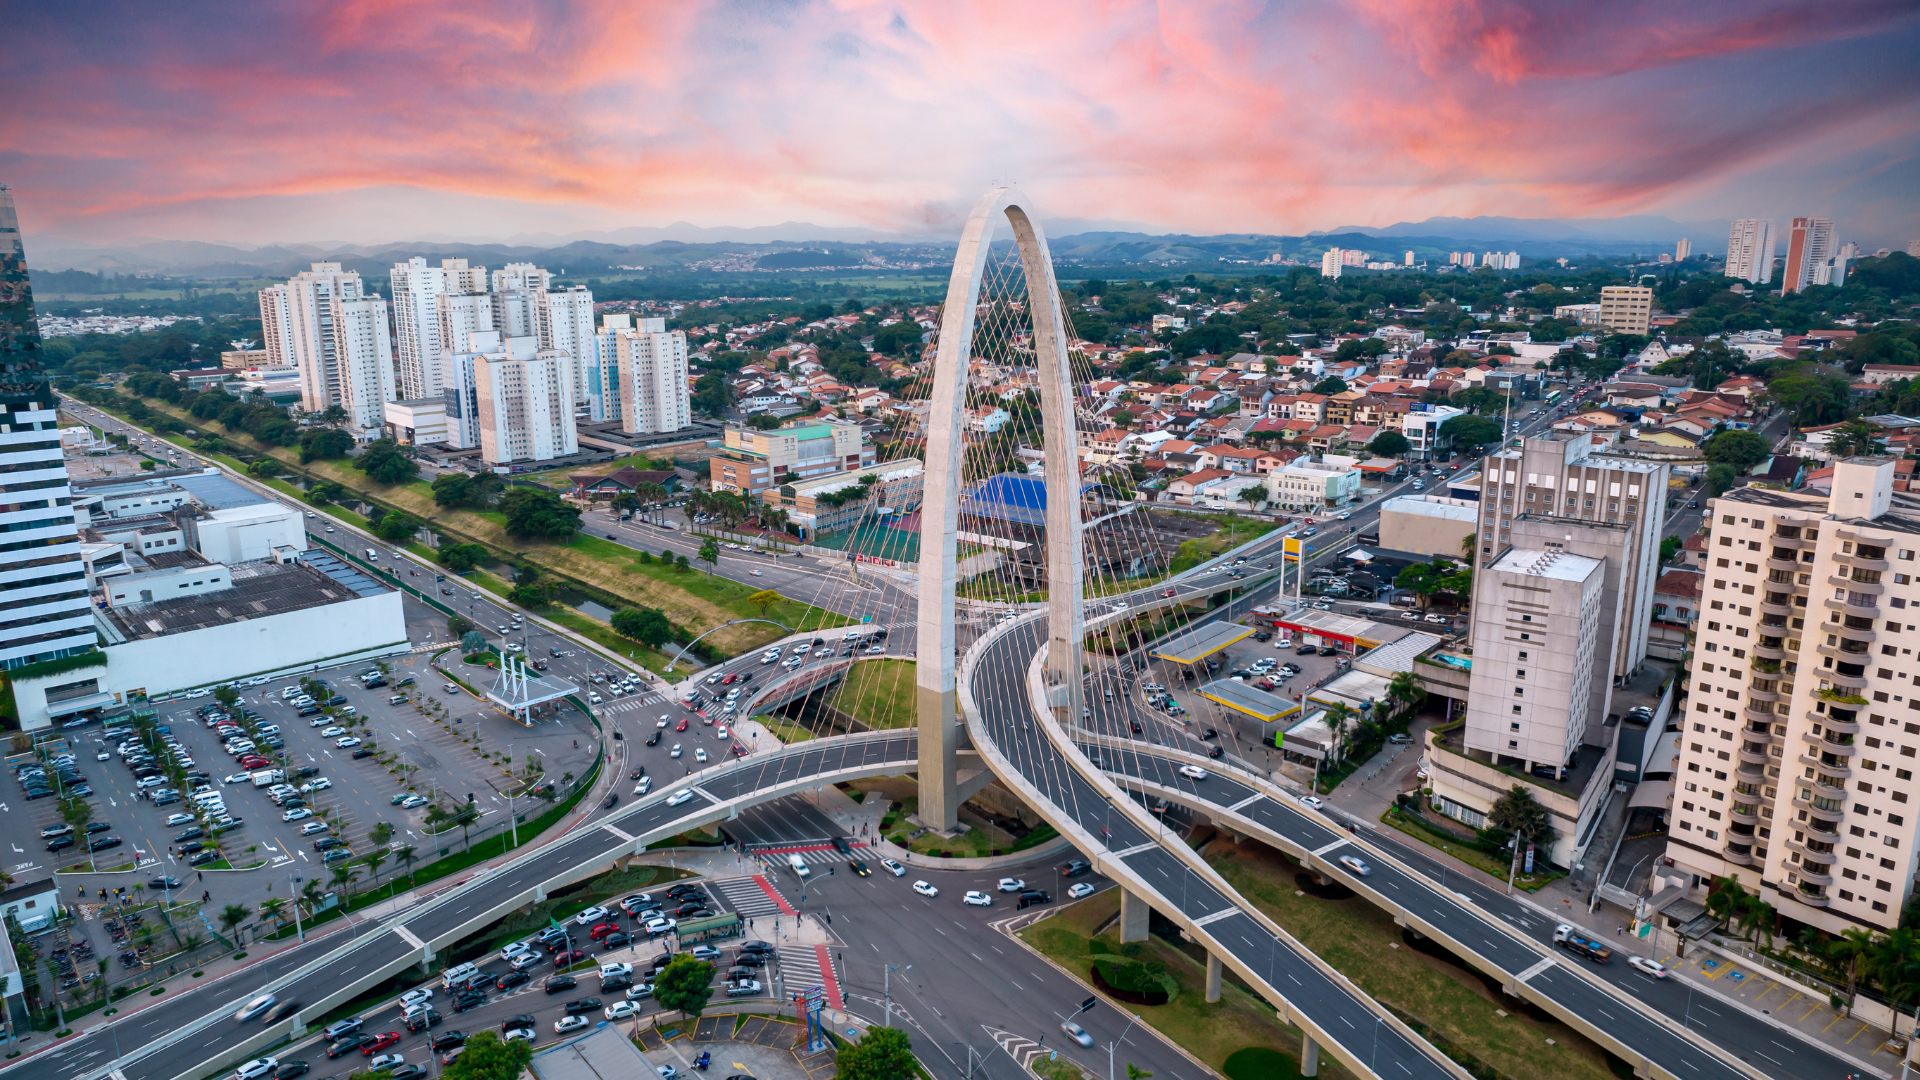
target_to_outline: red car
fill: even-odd
[[[589,959],[589,954],[584,950],[575,950],[568,951],[564,950],[557,952],[554,956],[553,961],[556,968],[563,968]]]
[[[1177,595],[1177,588],[1168,588],[1161,593],[1161,597],[1170,598]]]
[[[721,685],[728,685],[737,681],[739,677],[738,674],[729,674],[721,680]]]
[[[389,1031],[374,1037],[371,1042],[366,1043],[361,1046],[361,1052],[366,1056],[371,1056],[378,1051],[397,1044],[401,1039],[400,1033],[396,1031]]]
[[[620,931],[622,927],[617,924],[609,922],[600,924],[593,927],[590,932],[591,940],[598,941],[610,934]]]
[[[238,764],[244,769],[251,769],[268,767],[272,764],[268,759],[255,755],[249,755],[239,759]]]
[[[734,743],[731,749],[731,753],[737,757],[742,757],[747,756],[748,752],[747,748],[743,745],[738,743]]]
[[[681,732],[688,730],[689,724],[687,719],[683,718],[676,724],[674,731]]]

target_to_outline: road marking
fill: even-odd
[[[1158,842],[1150,841],[1123,850],[1111,852],[1115,857],[1125,858],[1138,853],[1159,848]]]
[[[1227,807],[1227,811],[1237,811],[1265,798],[1263,794],[1255,793],[1240,801]]]
[[[1320,856],[1332,850],[1348,843],[1348,839],[1343,837],[1318,849],[1314,850],[1311,854],[1315,856]]]
[[[632,842],[634,837],[616,828],[610,824],[603,823],[602,828],[612,833],[624,841]]]
[[[1228,908],[1205,916],[1194,921],[1196,927],[1206,925],[1240,913],[1238,908]]]

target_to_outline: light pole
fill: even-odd
[[[292,895],[291,901],[296,922],[297,940],[303,943],[305,938],[299,914],[299,887],[303,879],[299,874],[290,874],[290,883]]]
[[[1139,1018],[1137,1014],[1133,1014],[1121,1033],[1109,1046],[1109,1080],[1115,1080],[1115,1056],[1119,1042],[1124,1040],[1126,1034]]]
[[[890,977],[893,972],[910,970],[913,965],[896,965],[888,964],[884,966],[883,989],[885,1003],[883,1017],[883,1027],[891,1027]]]
[[[1377,1075],[1377,1056],[1380,1027],[1384,1020],[1384,1017],[1376,1017],[1376,1022],[1373,1031],[1373,1043],[1370,1055],[1369,1070]]]

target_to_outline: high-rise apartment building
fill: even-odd
[[[1909,256],[1920,257],[1920,240],[1913,240],[1907,245],[1906,252]]]
[[[1629,286],[1604,286],[1601,291],[1599,320],[1601,326],[1618,333],[1646,335],[1651,328],[1651,308],[1653,300],[1653,290],[1647,287]]]
[[[260,290],[259,303],[263,335],[263,348],[266,353],[266,365],[273,367],[294,367],[297,350],[293,338],[293,323],[287,286],[277,285]]]
[[[55,394],[40,359],[41,341],[15,205],[10,188],[0,183],[0,494],[0,533],[7,541],[0,545],[0,671],[95,651],[97,641],[69,479],[62,453]]]
[[[1756,284],[1767,284],[1771,279],[1775,243],[1774,224],[1770,219],[1738,219],[1731,223],[1724,273],[1726,277],[1743,279]]]
[[[500,339],[498,349],[483,353],[474,366],[477,419],[483,461],[490,465],[549,460],[579,452],[574,422],[572,358],[560,350],[540,348],[537,339],[529,336]]]
[[[1321,268],[1321,276],[1327,278],[1337,278],[1341,276],[1342,266],[1341,249],[1333,248],[1323,253]]]
[[[1415,254],[1413,251],[1409,250],[1404,253],[1404,265],[1411,268],[1414,264]]]
[[[1473,608],[1476,646],[1466,709],[1465,744],[1471,750],[1482,750],[1529,773],[1540,767],[1562,777],[1596,723],[1592,682],[1605,677],[1595,655],[1605,648],[1601,607],[1605,598],[1605,563],[1556,548],[1508,548],[1475,575]],[[1483,654],[1476,642],[1481,638],[1498,638],[1501,646]]]
[[[642,318],[635,329],[618,333],[615,340],[622,431],[631,434],[655,434],[676,432],[691,425],[690,390],[687,374],[688,346],[684,330],[666,331],[664,318]]]
[[[590,400],[588,374],[595,360],[593,294],[584,286],[574,286],[560,291],[546,290],[536,293],[536,334],[542,349],[556,349],[566,352],[573,361],[574,399],[577,407],[585,407]]]
[[[1818,278],[1819,268],[1834,256],[1834,224],[1830,219],[1803,217],[1793,219],[1789,234],[1789,241],[1782,281],[1782,293],[1795,293],[1819,282]]]
[[[619,335],[632,330],[632,315],[624,313],[607,313],[602,316],[602,328],[593,338],[593,352],[590,358],[581,364],[586,378],[590,421],[596,423],[621,421],[621,396],[619,374]]]
[[[1694,646],[1670,816],[1667,854],[1679,883],[1704,890],[1710,877],[1732,876],[1773,904],[1782,916],[1835,933],[1854,927],[1891,930],[1913,890],[1920,816],[1920,698],[1913,652],[1920,600],[1920,500],[1894,490],[1894,463],[1887,459],[1857,458],[1836,462],[1829,496],[1743,487],[1708,502],[1705,581]]]
[[[336,405],[345,410],[349,425],[364,432],[383,427],[385,402],[396,400],[391,337],[386,300],[364,292],[358,272],[343,272],[339,263],[319,262],[282,285],[295,366],[300,376],[303,409],[318,413]],[[280,300],[262,298],[263,313]]]
[[[551,288],[552,274],[544,269],[529,263],[510,263],[491,273],[491,292],[537,292],[546,291]]]
[[[1683,262],[1691,256],[1691,244],[1688,238],[1683,237],[1677,241],[1674,257],[1674,262]]]
[[[409,401],[437,395],[437,370],[440,353],[438,298],[447,291],[445,270],[440,267],[429,267],[423,257],[414,257],[407,262],[394,264],[389,271],[394,321],[394,343],[401,394]]]

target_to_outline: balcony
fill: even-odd
[[[1823,670],[1820,674],[1834,686],[1851,690],[1862,689],[1868,685],[1869,680],[1863,668],[1858,674],[1846,673],[1837,667],[1831,670]]]
[[[1755,864],[1752,852],[1751,845],[1727,843],[1723,849],[1723,857],[1726,861],[1743,866],[1751,866]]]
[[[1876,582],[1870,582],[1856,581],[1840,575],[1830,575],[1827,581],[1830,585],[1856,592],[1866,594],[1879,595],[1885,591],[1884,585]]]
[[[1800,777],[1799,783],[1807,786],[1790,801],[1794,807],[1807,810],[1810,816],[1808,823],[1811,828],[1816,822],[1837,825],[1844,817],[1846,812],[1844,807],[1834,808],[1824,807],[1814,802],[1809,792],[1814,791],[1832,792],[1832,795],[1823,795],[1819,797],[1837,802],[1844,796],[1844,792],[1818,785],[1813,781]]]
[[[1844,615],[1871,619],[1877,617],[1880,613],[1878,607],[1871,607],[1854,604],[1844,599],[1829,598],[1823,599],[1823,604],[1828,610],[1838,612]]]
[[[1769,593],[1762,596],[1758,603],[1761,612],[1784,617],[1791,615],[1793,609],[1790,602],[1790,598],[1787,594],[1773,594]],[[1778,603],[1774,599],[1775,595],[1779,596]]]
[[[1760,713],[1757,718],[1752,718],[1749,723],[1743,730],[1744,737],[1751,741],[1766,744],[1780,743],[1781,737],[1772,732],[1772,713]]]
[[[1749,702],[1745,707],[1744,711],[1749,720],[1755,722],[1762,722],[1770,724],[1776,716],[1772,703],[1759,703]],[[1757,735],[1758,733],[1749,728],[1749,733]]]
[[[1821,886],[1804,883],[1796,887],[1781,888],[1782,894],[1807,906],[1821,908],[1827,907],[1831,900],[1824,892]]]
[[[1776,533],[1768,538],[1769,542],[1777,548],[1788,548],[1796,550],[1812,550],[1816,545],[1816,541],[1807,537],[1791,537],[1781,536]]]
[[[1856,717],[1841,715],[1846,710],[1839,710],[1826,713],[1809,712],[1803,715],[1811,722],[1824,725],[1828,731],[1835,733],[1857,735],[1862,729]]]
[[[1878,571],[1885,573],[1891,570],[1890,561],[1883,558],[1871,558],[1856,554],[1850,554],[1835,552],[1831,557],[1836,564],[1849,567]]]
[[[1784,642],[1776,645],[1768,645],[1763,642],[1755,645],[1753,649],[1753,656],[1756,661],[1765,660],[1779,661],[1785,659],[1786,653],[1784,647]]]
[[[1821,872],[1817,867],[1803,862],[1794,868],[1800,877],[1800,884],[1802,888],[1810,885],[1823,887],[1833,885],[1833,879],[1831,875]]]
[[[1765,744],[1743,743],[1737,753],[1737,757],[1742,764],[1764,765],[1771,759]]]
[[[1765,560],[1765,566],[1770,570],[1774,570],[1790,572],[1797,572],[1801,563],[1795,558],[1776,558],[1770,557]]]
[[[1843,782],[1852,776],[1851,768],[1845,765],[1829,768],[1816,756],[1809,754],[1801,754],[1797,759],[1802,765],[1811,766],[1822,771],[1825,775],[1809,779],[1803,776],[1794,778],[1797,784],[1812,785],[1816,794],[1838,800],[1845,800],[1847,793]],[[1828,783],[1829,779],[1842,781],[1838,786]]]
[[[1822,851],[1799,842],[1788,840],[1786,846],[1791,850],[1802,854],[1803,865],[1808,862],[1823,865],[1831,865],[1837,861],[1837,854],[1832,851]]]
[[[1818,752],[1833,755],[1838,758],[1850,758],[1858,752],[1858,747],[1850,743],[1841,743],[1830,741],[1821,736],[1816,736],[1809,731],[1802,734],[1803,739],[1815,749],[1809,753]],[[1837,764],[1845,765],[1845,761]],[[1849,738],[1843,734],[1842,738]]]
[[[1864,664],[1870,662],[1872,654],[1870,642],[1858,636],[1862,631],[1844,630],[1834,644],[1828,644],[1823,641],[1814,648],[1821,655],[1835,658],[1849,664]]]
[[[1781,696],[1777,688],[1777,683],[1769,685],[1756,684],[1749,687],[1747,692],[1750,700],[1761,702],[1772,702],[1780,700]]]

